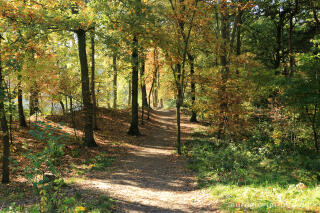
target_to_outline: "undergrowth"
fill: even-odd
[[[199,185],[203,187],[209,187],[214,197],[221,203],[220,208],[231,212],[241,210],[256,212],[298,212],[309,211],[316,212],[320,210],[320,156],[310,150],[307,157],[303,150],[286,151],[289,149],[283,149],[278,145],[269,145],[273,142],[268,138],[257,135],[241,142],[219,140],[206,132],[198,131],[194,133],[192,140],[186,142],[183,149],[184,155],[188,156],[189,160],[189,166],[192,170],[196,171]]]

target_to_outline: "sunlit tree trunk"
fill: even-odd
[[[93,113],[91,99],[89,84],[89,75],[87,58],[86,49],[86,38],[85,31],[81,29],[80,29],[76,31],[75,30],[78,40],[78,44],[79,56],[81,67],[81,79],[82,89],[83,109],[85,118],[84,137],[83,139],[86,146],[91,147],[97,146],[97,145],[94,139],[93,130]]]
[[[181,106],[183,103],[183,89],[180,82],[182,77],[181,74],[181,65],[179,64],[176,66],[177,80],[179,82],[177,85],[177,93],[176,108],[176,112],[177,136],[177,144],[176,142],[177,147],[177,151],[180,156],[181,154]]]
[[[98,129],[97,124],[97,109],[96,102],[95,85],[95,35],[93,31],[91,34],[91,85],[92,103],[92,111],[93,121],[92,126],[94,130],[96,130]]]
[[[113,55],[113,108],[116,109],[117,109],[117,75],[118,77],[117,68],[117,56],[115,52]]]
[[[147,107],[148,106],[147,95],[145,80],[145,59],[143,55],[141,58],[141,62],[140,79],[141,89],[142,97],[141,95],[142,101],[142,103],[143,107]]]
[[[145,107],[148,107],[147,94],[145,80],[144,73],[145,75],[145,58],[144,54],[141,58],[141,62],[140,77],[141,95],[142,108],[141,119],[141,123],[143,126],[144,122],[144,117]]]
[[[195,108],[196,92],[196,87],[194,77],[194,58],[193,56],[189,54],[188,59],[189,57],[190,65],[190,70],[191,86],[191,92],[192,108],[192,114],[190,120],[192,122],[197,122],[197,114]]]

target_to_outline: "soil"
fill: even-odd
[[[175,117],[175,111],[170,111],[157,111],[153,113],[152,121],[146,123],[141,130],[143,135],[136,138],[132,144],[128,145],[128,151],[125,156],[121,156],[108,172],[103,172],[98,175],[94,174],[87,180],[83,183],[82,188],[104,192],[117,201],[116,212],[169,212],[218,212],[216,203],[210,197],[208,191],[199,189],[196,184],[196,180],[194,175],[187,167],[187,163],[186,159],[176,154],[175,149],[176,128]],[[185,140],[195,127],[199,127],[199,125],[190,123],[186,118],[182,118],[182,125],[183,139]]]

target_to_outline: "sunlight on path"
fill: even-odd
[[[210,199],[210,195],[206,191],[197,189],[194,176],[191,172],[186,169],[186,162],[182,157],[178,157],[174,152],[175,132],[175,111],[161,111],[156,113],[155,119],[151,122],[147,132],[143,132],[140,143],[137,145],[133,144],[128,154],[120,159],[114,166],[111,172],[104,172],[99,178],[95,177],[84,181],[85,185],[79,183],[83,189],[106,192],[118,202],[117,212],[200,212],[217,212],[216,207],[216,203]],[[186,125],[187,121],[184,120],[184,131],[190,131],[190,125]]]

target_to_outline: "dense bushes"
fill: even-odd
[[[184,153],[190,157],[190,167],[198,172],[200,183],[232,183],[241,185],[244,184],[260,184],[273,182],[281,185],[292,184],[302,182],[308,185],[314,185],[319,182],[320,174],[320,156],[318,156],[310,150],[307,156],[304,150],[289,151],[285,148],[285,144],[275,145],[272,139],[268,139],[264,136],[259,135],[255,135],[250,138],[239,143],[232,141],[223,141],[207,135],[197,133],[193,140],[185,142]]]
[[[193,139],[186,142],[183,150],[185,155],[189,157],[189,167],[197,173],[198,181],[201,186],[210,186],[215,197],[224,203],[221,207],[245,208],[257,211],[268,212],[279,210],[278,208],[293,208],[299,199],[303,199],[303,205],[296,207],[299,209],[312,209],[320,207],[320,196],[318,183],[320,183],[320,156],[312,149],[307,150],[306,146],[300,146],[301,150],[285,141],[278,143],[267,133],[271,134],[273,129],[262,129],[265,131],[258,131],[259,126],[247,140],[237,141],[232,141],[220,140],[206,132],[197,132],[193,134]],[[286,199],[286,205],[279,204],[279,197],[284,196]],[[264,195],[270,196],[264,200]],[[247,206],[252,203],[256,206]],[[294,195],[290,196],[293,191],[295,191]],[[308,194],[305,190],[309,190]],[[238,202],[238,206],[234,205]]]

